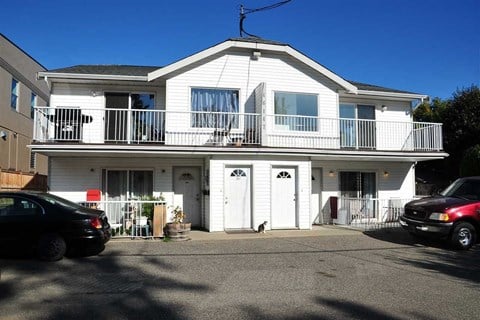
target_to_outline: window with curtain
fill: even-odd
[[[132,170],[130,173],[129,183],[130,183],[129,189],[131,197],[136,198],[141,198],[145,196],[151,196],[153,193],[153,171],[147,171]]]
[[[219,128],[223,129],[232,128],[238,128],[239,98],[239,90],[223,89],[214,89],[192,88],[191,91],[191,112],[192,110],[191,126],[199,128]]]
[[[314,94],[291,93],[285,92],[275,92],[274,98],[275,118],[275,123],[276,125],[288,130],[301,131],[317,131],[318,103],[318,96]]]

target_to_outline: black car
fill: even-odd
[[[68,252],[76,251],[98,253],[102,251],[106,242],[110,241],[111,231],[105,212],[99,210],[87,208],[57,196],[48,193],[32,192],[25,192],[0,192],[0,248],[7,249],[15,248],[15,250],[33,250],[40,259],[50,261],[60,260]]]

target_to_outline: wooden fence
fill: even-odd
[[[30,173],[16,172],[6,171],[0,170],[0,190],[4,191],[13,190],[30,190],[47,191],[47,176],[36,173]]]

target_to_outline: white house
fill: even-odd
[[[86,201],[87,190],[98,189],[105,203],[162,194],[169,206],[181,205],[193,225],[212,231],[235,229],[254,229],[265,220],[272,229],[310,229],[314,223],[346,223],[369,220],[384,221],[390,219],[392,205],[415,196],[414,166],[419,161],[445,158],[447,154],[442,151],[441,124],[412,122],[412,108],[428,96],[348,81],[286,44],[253,38],[230,39],[164,67],[104,65],[82,65],[38,73],[39,77],[47,82],[51,90],[50,107],[36,106],[33,151],[49,156],[49,187],[51,192],[75,201]],[[111,221],[118,220],[118,208],[106,210]]]

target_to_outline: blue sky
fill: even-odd
[[[294,0],[276,9],[249,14],[245,22],[245,30],[263,38],[287,43],[346,79],[425,94],[432,97],[449,98],[456,90],[473,84],[480,85],[480,0]],[[118,64],[163,66],[228,39],[239,36],[239,5],[243,4],[247,9],[267,6],[280,0],[135,0],[86,0],[82,1],[26,0],[21,2],[9,1],[2,2],[0,16],[0,31],[48,69],[52,69],[81,64]]]

